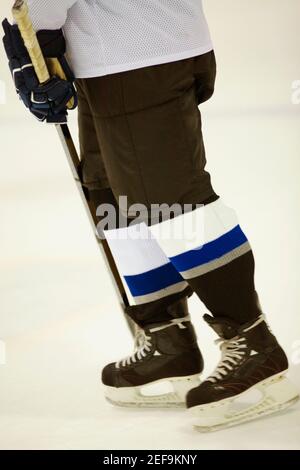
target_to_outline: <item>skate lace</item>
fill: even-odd
[[[245,337],[241,336],[237,336],[229,340],[219,339],[215,341],[216,344],[220,344],[220,347],[222,355],[221,359],[215,371],[211,374],[207,380],[213,383],[218,382],[216,381],[221,380],[238,365],[246,354],[247,352],[243,350],[248,348],[247,341]],[[243,330],[245,332],[249,331],[254,328],[262,322],[265,321],[265,316],[263,313],[251,326]]]
[[[227,373],[233,370],[234,366],[238,365],[243,357],[247,353],[242,350],[248,348],[244,337],[240,337],[229,340],[223,340],[219,339],[215,341],[216,344],[220,344],[220,348],[222,353],[222,358],[214,372],[210,376],[207,380],[214,383],[219,380],[222,380]]]
[[[134,353],[127,357],[121,360],[116,363],[116,368],[125,367],[137,362],[141,360],[146,357],[148,353],[152,350],[152,340],[151,336],[147,335],[143,329],[139,329],[136,334],[134,342]],[[185,328],[183,322],[190,321],[190,317],[188,316],[183,318],[175,319],[171,320],[168,324],[157,327],[150,329],[150,333],[156,332],[167,328],[176,325],[180,328]]]
[[[137,362],[146,357],[149,352],[151,351],[152,347],[151,337],[146,335],[146,334],[143,330],[139,330],[135,337],[134,346],[134,353],[131,355],[121,360],[116,363],[116,368],[120,368],[121,366],[125,367]]]

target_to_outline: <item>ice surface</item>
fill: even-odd
[[[25,124],[1,121],[1,150],[0,249],[1,253],[0,338],[5,344],[7,365],[0,365],[0,449],[137,449],[240,449],[299,448],[300,424],[299,405],[283,414],[213,434],[203,435],[192,430],[187,414],[180,410],[140,410],[116,409],[106,403],[101,392],[100,371],[105,364],[128,354],[131,348],[130,336],[121,315],[111,286],[54,129],[34,123],[28,119]],[[299,256],[300,207],[299,170],[299,120],[295,114],[279,114],[272,115],[238,115],[229,117],[206,115],[205,128],[209,168],[213,175],[216,189],[230,205],[237,209],[243,226],[251,241],[257,258],[257,285],[263,305],[274,331],[279,337],[291,360],[290,377],[300,385]],[[213,343],[214,335],[200,319],[206,308],[195,298],[191,302],[191,311],[199,336],[199,342],[204,353],[207,373],[213,368],[218,358],[218,352]]]

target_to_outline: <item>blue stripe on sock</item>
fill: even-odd
[[[248,241],[248,240],[238,224],[235,228],[213,241],[203,245],[203,247],[199,249],[195,249],[170,258],[175,267],[179,272],[183,272],[205,264],[210,262],[225,255]]]
[[[172,263],[168,263],[160,267],[141,274],[136,275],[124,276],[131,293],[135,297],[150,294],[171,286],[180,282],[184,281],[181,275],[177,272]]]

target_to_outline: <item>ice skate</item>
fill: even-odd
[[[109,402],[119,406],[136,407],[184,407],[186,395],[189,390],[199,385],[200,381],[200,375],[203,369],[203,359],[198,347],[194,330],[189,317],[172,320],[168,323],[154,325],[146,330],[142,330],[136,339],[136,345],[135,352],[130,356],[116,363],[112,363],[105,367],[102,373],[102,380],[105,387],[105,396]],[[166,383],[172,389],[166,393],[150,394],[148,390],[152,385],[165,387]]]
[[[231,322],[220,319],[214,319],[206,314],[205,319],[222,339],[216,341],[221,343],[222,358],[215,371],[199,386],[188,393],[187,398],[187,405],[194,419],[194,424],[197,430],[204,432],[213,431],[254,420],[285,409],[294,404],[299,398],[298,392],[286,376],[288,362],[285,354],[268,328],[262,314],[256,322],[240,327]],[[251,395],[258,395],[255,400],[252,399],[250,404]]]

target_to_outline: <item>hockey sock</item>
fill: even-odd
[[[115,230],[105,230],[105,235],[118,268],[126,283],[136,306],[164,298],[171,295],[182,293],[187,289],[188,284],[174,266],[162,250],[145,223],[141,223],[126,228],[122,228]]]
[[[193,291],[187,284],[185,289],[170,295],[165,295],[161,298],[137,305],[132,305],[126,309],[127,315],[142,328],[146,327],[150,324],[157,322],[166,322],[170,321],[174,318],[181,318],[188,315],[188,308],[187,301],[188,297],[192,295]],[[89,190],[88,195],[89,200],[95,215],[99,206],[105,204],[110,204],[116,209],[116,229],[119,229],[119,227],[129,225],[132,219],[127,218],[120,213],[117,202],[110,187],[105,189]],[[119,266],[119,250],[114,249],[115,260]],[[120,273],[126,275],[127,271],[125,266]],[[156,242],[153,242],[157,250],[161,251]],[[169,261],[163,254],[163,259],[170,265]],[[123,260],[122,266],[126,264],[125,260]],[[141,274],[138,269],[135,274]],[[98,216],[98,222],[102,218]],[[130,258],[127,263],[131,264]],[[174,275],[178,276],[177,271]],[[123,245],[125,243],[123,239]]]
[[[175,218],[150,227],[151,232],[174,267],[197,294],[206,306],[214,316],[230,318],[235,321],[242,324],[256,317],[261,313],[254,284],[254,257],[249,243],[238,222],[235,212],[226,206],[220,199],[212,203]]]

